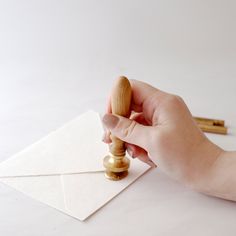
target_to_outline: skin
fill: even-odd
[[[178,96],[167,93],[157,89],[145,83],[139,81],[131,80],[133,99],[131,107],[132,113],[130,119],[111,114],[110,102],[108,102],[107,113],[103,118],[104,126],[108,129],[103,139],[104,142],[110,143],[110,133],[116,136],[126,142],[128,152],[133,158],[137,158],[153,167],[157,166],[170,177],[196,190],[206,194],[230,200],[236,201],[236,152],[228,152],[222,149],[210,141],[198,127],[184,101]]]

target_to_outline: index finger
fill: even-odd
[[[130,80],[131,85],[132,89],[132,104],[131,109],[137,112],[142,112],[146,102],[147,101],[155,94],[159,93],[163,93],[163,92],[152,86],[144,82],[143,82],[136,80]]]
[[[149,100],[153,97],[154,93],[156,97],[156,95],[166,94],[164,92],[144,82],[143,82],[136,80],[129,80],[132,88],[132,97],[131,110],[135,111],[136,112],[142,112],[145,106],[148,106],[148,109],[151,109]],[[106,110],[107,113],[112,113],[110,98],[110,95],[109,97]]]

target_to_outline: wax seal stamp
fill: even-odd
[[[128,175],[128,171],[130,164],[129,159],[125,156],[126,152],[125,144],[122,140],[112,135],[111,136],[112,143],[110,145],[110,153],[104,158],[103,163],[106,170],[105,173],[106,178],[113,180],[119,180],[124,178]],[[125,117],[130,117],[130,108],[132,95],[132,91],[131,86],[129,81],[126,77],[122,76],[117,79],[117,80],[112,91],[111,96],[111,106],[112,114],[119,115]]]

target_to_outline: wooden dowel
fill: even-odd
[[[204,132],[214,133],[221,134],[227,134],[227,128],[222,126],[211,125],[199,124],[198,122],[198,127]]]
[[[126,77],[122,76],[120,77],[119,77],[114,86],[111,95],[111,102],[112,114],[128,117],[130,116],[130,107],[131,103],[132,91],[131,85],[129,81]],[[112,135],[111,136],[112,142],[111,149],[111,153],[116,156],[125,155],[125,151],[126,151],[125,147],[125,143],[123,141]]]
[[[212,119],[200,117],[193,117],[198,124],[202,124],[216,126],[220,126],[224,127],[225,123],[224,120]]]

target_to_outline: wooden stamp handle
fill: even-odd
[[[129,81],[126,77],[122,76],[117,79],[117,80],[113,88],[111,95],[111,104],[112,114],[123,116],[128,118],[130,115],[130,109],[132,94],[132,89]],[[125,147],[124,142],[116,137],[111,135],[112,143],[111,147],[110,148],[111,153],[116,156],[124,156],[126,151]]]

